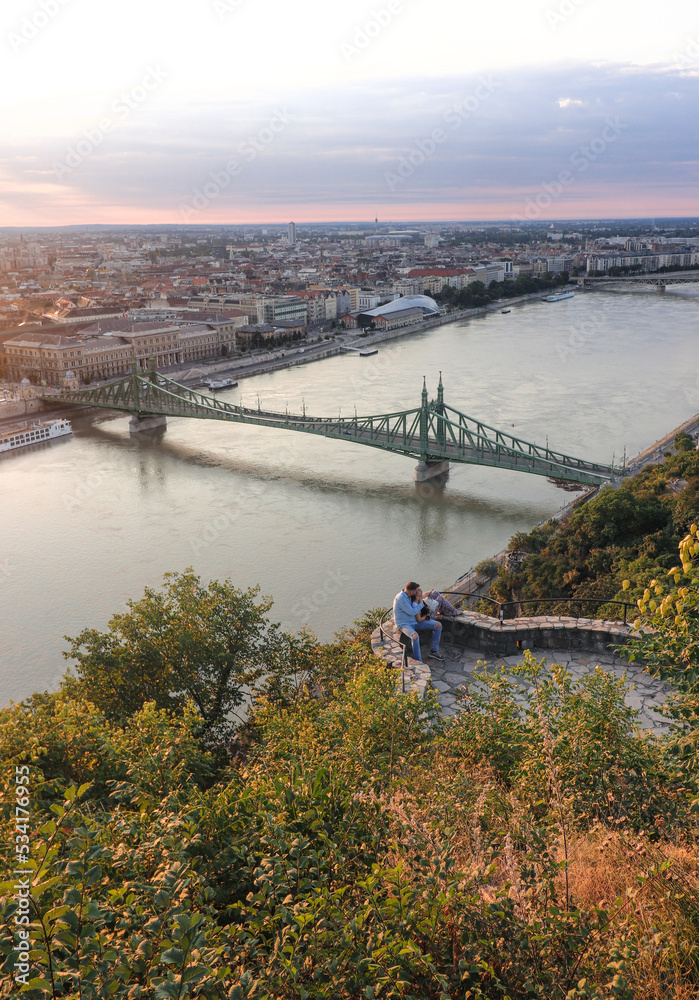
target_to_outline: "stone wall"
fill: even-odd
[[[26,399],[19,399],[4,401],[0,403],[0,421],[31,416],[37,413],[43,409],[43,401],[39,398],[30,398]]]
[[[525,649],[546,649],[563,648],[607,652],[610,646],[625,645],[634,634],[632,628],[621,623],[593,619],[555,616],[524,617],[501,622],[497,619],[472,611],[465,611],[456,618],[443,620],[444,637],[454,644],[477,649],[490,654],[511,655]]]
[[[620,623],[593,619],[549,616],[525,617],[503,622],[476,612],[467,611],[452,619],[442,618],[443,640],[464,648],[468,647],[490,655],[512,656],[527,649],[585,650],[599,654],[607,654],[611,648],[626,644],[635,633],[631,627]],[[372,651],[395,669],[402,669],[403,649],[399,641],[399,633],[392,621],[388,622],[373,632],[371,638]],[[424,697],[432,678],[430,666],[408,657],[403,672],[403,691],[413,691]]]

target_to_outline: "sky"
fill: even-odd
[[[496,0],[477,4],[443,0],[376,0],[372,3],[317,0],[123,0],[3,0],[0,15],[0,226],[53,226],[73,224],[219,224],[351,221],[515,220],[699,216],[699,7],[694,0],[664,0],[662,7],[629,0]]]

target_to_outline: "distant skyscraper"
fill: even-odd
[[[288,241],[290,245],[295,245],[296,241],[296,225],[293,221],[288,224]]]

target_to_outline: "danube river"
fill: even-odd
[[[306,623],[324,640],[370,607],[387,605],[409,577],[429,586],[447,586],[477,562],[503,548],[513,532],[527,530],[559,509],[571,497],[539,477],[472,466],[454,466],[444,491],[415,492],[413,460],[356,445],[282,431],[190,419],[171,419],[163,437],[129,436],[128,417],[108,414],[73,415],[74,437],[6,456],[0,462],[0,587],[0,705],[57,685],[66,667],[64,638],[88,627],[104,628],[111,614],[161,581],[164,572],[192,567],[205,580],[230,577],[241,588],[257,584],[276,601],[271,615],[293,631]],[[419,405],[423,373],[433,396],[442,369],[446,402],[476,418],[523,438],[580,457],[606,463],[637,453],[699,410],[699,297],[690,290],[665,293],[586,293],[556,304],[532,303],[467,322],[458,322],[382,345],[374,358],[347,355],[247,380],[224,398],[266,408],[322,415],[389,412]]]

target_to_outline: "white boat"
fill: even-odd
[[[72,425],[68,420],[62,419],[28,422],[11,428],[0,430],[0,453],[6,452],[72,434]]]
[[[204,384],[211,390],[216,390],[235,387],[238,385],[237,381],[230,378],[224,379],[210,379],[204,380]]]
[[[574,297],[575,292],[571,290],[554,293],[545,297],[545,301],[550,302],[557,302],[566,299]]]

